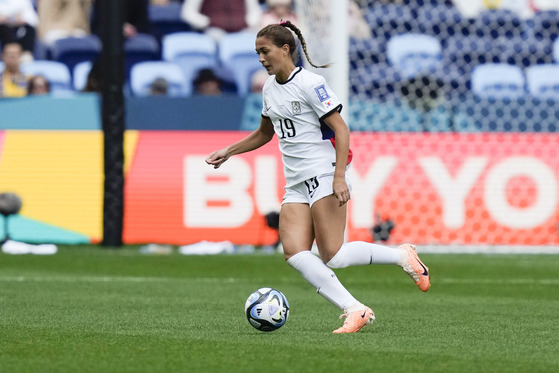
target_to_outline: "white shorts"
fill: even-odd
[[[333,181],[334,173],[314,177],[289,187],[285,187],[285,194],[283,197],[282,205],[286,203],[305,203],[312,207],[313,203],[323,198],[333,194]],[[346,175],[346,182],[351,192],[351,184]]]

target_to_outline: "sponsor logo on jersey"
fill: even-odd
[[[331,98],[328,93],[323,84],[320,86],[315,88],[315,92],[317,93],[318,97],[321,102],[324,102]]]
[[[300,102],[294,101],[291,102],[293,115],[300,115],[301,113],[301,109]]]

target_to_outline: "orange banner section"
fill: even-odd
[[[558,243],[558,204],[559,136],[552,134],[455,134],[353,133],[351,146],[355,154],[351,174],[353,188],[348,217],[348,240],[372,240],[371,228],[382,219],[391,219],[395,225],[388,242],[396,243],[406,241],[422,244],[472,244],[545,245]],[[148,242],[186,244],[203,240],[214,241],[228,240],[238,244],[268,244],[276,241],[276,232],[266,226],[264,214],[279,210],[284,184],[281,160],[276,138],[266,146],[253,152],[233,157],[217,171],[203,162],[208,154],[246,136],[247,132],[173,132],[141,131],[138,141],[135,158],[127,174],[125,210],[124,241],[128,243],[144,243]]]

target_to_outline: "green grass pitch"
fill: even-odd
[[[93,246],[61,247],[54,256],[12,255],[0,254],[0,372],[353,372],[559,372],[559,255],[421,255],[432,272],[432,287],[426,294],[419,291],[408,276],[395,266],[353,267],[336,271],[340,279],[357,298],[373,308],[378,320],[354,335],[333,335],[332,331],[341,325],[340,312],[326,301],[276,254],[197,256],[183,256],[176,253],[164,256],[141,255],[137,247],[110,249]],[[283,291],[291,304],[291,315],[285,326],[276,332],[260,333],[249,325],[244,314],[244,302],[251,292],[266,285]]]

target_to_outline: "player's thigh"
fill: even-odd
[[[284,203],[281,208],[280,216],[279,229],[280,239],[283,247],[284,255],[286,260],[299,252],[311,249],[314,238],[313,223],[310,209],[307,204],[299,203]]]
[[[326,264],[338,252],[344,241],[344,233],[346,224],[347,210],[347,204],[340,207],[338,199],[334,195],[330,195],[321,199],[314,203],[311,211],[314,224],[314,231],[319,252],[322,259]]]

